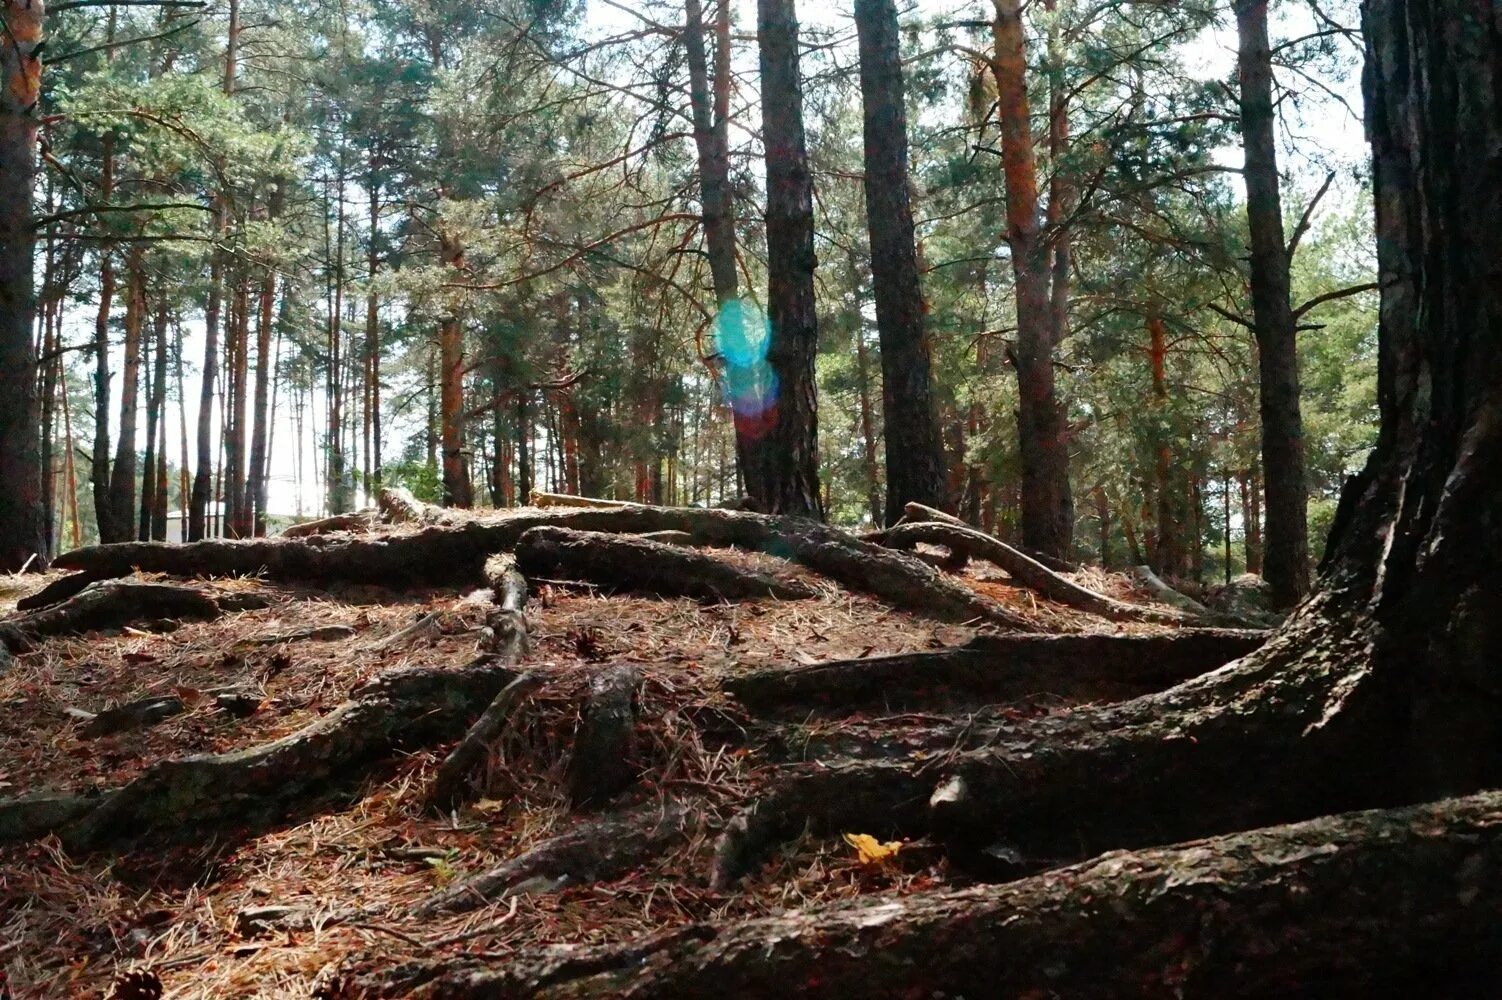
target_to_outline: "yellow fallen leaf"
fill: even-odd
[[[490,814],[502,811],[508,805],[505,801],[483,798],[474,803],[475,810],[483,813]]]
[[[845,841],[857,851],[860,863],[864,865],[881,865],[891,860],[902,850],[903,844],[897,841],[882,843],[871,835],[846,833],[844,837]]]

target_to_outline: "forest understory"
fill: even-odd
[[[392,495],[357,530],[257,541],[111,547],[70,553],[50,575],[13,578],[0,638],[15,654],[3,677],[0,959],[15,997],[942,996],[1006,995],[1203,995],[1239,981],[1253,989],[1339,984],[1338,993],[1373,984],[1351,967],[1392,953],[1384,910],[1396,907],[1415,955],[1438,933],[1448,956],[1467,939],[1454,927],[1485,887],[1461,888],[1459,908],[1432,871],[1451,865],[1476,877],[1502,803],[1482,796],[1425,812],[1357,814],[1171,848],[1100,856],[1084,818],[1064,853],[1044,794],[1037,828],[976,842],[966,824],[965,770],[998,746],[1067,735],[1078,705],[1142,702],[1258,649],[1267,634],[1190,603],[1164,604],[1124,574],[1053,571],[990,539],[1013,573],[976,557],[987,536],[909,512],[908,523],[864,539],[812,523],[733,511],[616,506],[477,514],[447,512]],[[1173,842],[1173,822],[1145,834],[1121,815],[1122,846]],[[1383,904],[1364,910],[1307,899],[1340,886],[1355,902],[1381,886]],[[1276,969],[1257,969],[1257,956],[1283,952]]]

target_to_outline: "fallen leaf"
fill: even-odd
[[[881,843],[873,835],[844,833],[844,840],[857,851],[860,863],[868,866],[885,864],[895,858],[904,845],[898,841]]]

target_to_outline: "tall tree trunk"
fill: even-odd
[[[252,511],[252,532],[256,537],[265,536],[268,508],[268,449],[271,424],[270,401],[270,387],[274,372],[272,358],[274,321],[273,317],[276,289],[275,271],[268,267],[262,277],[258,300],[259,304],[257,324],[257,356],[254,395],[254,421],[249,463],[249,498]]]
[[[346,359],[343,329],[343,303],[345,276],[344,246],[345,232],[345,166],[341,150],[337,166],[336,187],[336,202],[333,239],[325,238],[330,258],[328,307],[329,313],[328,336],[329,368],[327,384],[328,400],[328,493],[330,513],[343,513],[351,508],[350,472],[345,449],[345,375]]]
[[[817,408],[814,368],[817,345],[817,322],[814,285],[815,260],[812,185],[804,133],[797,24],[794,0],[758,0],[763,125],[767,181],[766,225],[768,253],[770,344],[767,356],[775,391],[771,422],[762,451],[761,483],[749,482],[753,499],[764,512],[790,514],[822,519],[823,513],[818,485]]]
[[[138,244],[129,253],[126,266],[127,298],[124,322],[124,351],[119,412],[119,435],[110,479],[109,500],[110,519],[118,541],[127,541],[133,536],[136,481],[138,465],[136,439],[140,374],[142,355],[142,334],[147,309],[143,255]]]
[[[169,317],[165,292],[161,291],[156,307],[153,325],[153,364],[147,408],[146,452],[143,470],[143,481],[137,537],[143,541],[153,540],[154,517],[159,498],[158,493],[166,487],[158,478],[162,456],[160,448],[161,430],[166,418],[167,330]]]
[[[111,378],[109,351],[109,329],[116,282],[111,245],[106,242],[100,248],[99,299],[95,322],[95,372],[94,376],[95,398],[94,440],[91,460],[90,477],[100,543],[107,543],[126,540],[116,531],[109,502]],[[102,202],[107,204],[112,196],[114,181],[114,137],[108,134],[102,141],[102,155],[100,195]]]
[[[1173,443],[1175,432],[1170,422],[1166,367],[1167,359],[1167,344],[1166,325],[1161,315],[1154,313],[1147,318],[1151,383],[1152,430],[1154,461],[1155,522],[1156,528],[1152,567],[1160,576],[1183,577],[1186,569],[1182,507],[1175,470]]]
[[[380,373],[381,369],[380,308],[379,294],[375,286],[379,265],[379,234],[381,203],[381,189],[372,164],[372,176],[369,182],[369,222],[370,232],[367,259],[369,284],[366,303],[366,326],[367,444],[366,448],[368,491],[379,491],[382,477],[381,436],[381,406]]]
[[[1235,7],[1239,44],[1240,112],[1244,148],[1248,222],[1251,239],[1251,286],[1260,369],[1262,448],[1266,503],[1264,571],[1276,607],[1291,607],[1309,591],[1310,561],[1307,537],[1307,483],[1300,398],[1296,321],[1291,304],[1290,259],[1284,233],[1277,159],[1271,47],[1268,38],[1268,0],[1237,0]]]
[[[37,124],[33,111],[40,94],[41,61],[33,54],[42,43],[44,8],[43,0],[4,0],[6,38],[0,42],[0,79],[5,83],[0,98],[0,484],[0,570],[18,570],[34,557],[45,564],[36,378],[34,277],[33,194]]]
[[[440,408],[444,505],[460,508],[473,507],[473,491],[469,467],[465,451],[464,373],[465,363],[463,323],[456,304],[442,319],[439,333],[441,382]],[[456,271],[463,269],[464,250],[457,240],[445,234],[440,250],[444,265]]]
[[[1050,284],[1050,247],[1040,228],[1038,174],[1026,85],[1027,66],[1020,0],[995,0],[993,72],[997,88],[1007,206],[1008,238],[1013,266],[1018,330],[1015,359],[1019,385],[1018,428],[1022,465],[1021,496],[1023,543],[1030,548],[1059,558],[1067,557],[1072,544],[1073,505],[1069,476],[1068,436],[1064,410],[1057,397],[1052,353],[1058,340]]]
[[[209,521],[210,506],[216,494],[215,483],[216,450],[214,446],[215,381],[220,369],[220,330],[225,262],[225,255],[216,244],[210,255],[209,285],[205,308],[205,345],[196,433],[197,465],[194,476],[189,507],[188,540],[201,540],[212,530]],[[229,0],[228,11],[229,17],[223,85],[225,96],[233,97],[236,86],[240,29],[240,0]],[[228,233],[230,222],[230,192],[221,189],[215,196],[214,228],[221,239]]]
[[[886,523],[896,523],[908,501],[943,508],[947,502],[943,447],[932,388],[930,347],[925,327],[926,308],[920,285],[910,193],[906,112],[897,12],[894,0],[855,0],[855,20],[859,38],[860,74],[864,113],[865,204],[871,251],[874,293],[881,351],[886,462]]]
[[[865,336],[864,319],[861,311],[862,299],[857,294],[857,304],[853,321],[853,336],[856,348],[856,378],[859,401],[858,419],[862,450],[862,466],[866,489],[867,505],[873,525],[880,526],[884,520],[883,498],[880,481],[871,387],[871,368]],[[852,261],[852,273],[857,273]]]
[[[689,72],[691,107],[695,133],[705,245],[718,312],[714,322],[721,341],[727,337],[726,325],[745,321],[739,307],[725,308],[739,297],[734,205],[729,179],[728,105],[729,89],[729,0],[719,0],[714,75],[711,81],[701,0],[685,0],[686,21],[683,37]],[[757,413],[749,412],[744,402],[737,408],[734,390],[740,373],[728,369],[724,375],[735,424],[737,460],[748,482],[759,474],[761,438]],[[722,344],[719,350],[722,362],[735,367],[740,360],[733,350],[727,351]],[[737,331],[729,331],[728,336],[735,338]]]
[[[59,383],[65,377],[60,350],[59,309],[58,296],[53,287],[58,278],[55,236],[49,234],[44,256],[41,315],[35,318],[41,329],[37,389],[41,409],[39,432],[40,504],[43,518],[42,535],[44,542],[40,557],[49,561],[56,552],[57,495],[56,440],[56,405]],[[53,209],[53,191],[49,183],[44,204],[49,214]]]
[[[253,520],[247,489],[247,440],[250,385],[249,368],[250,304],[248,267],[238,266],[234,284],[230,352],[231,376],[229,380],[230,400],[230,419],[226,434],[226,511],[229,538],[244,538],[253,535]]]

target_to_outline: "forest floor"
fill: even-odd
[[[168,998],[355,996],[358,975],[461,955],[491,959],[625,941],[702,921],[725,921],[968,882],[939,850],[919,839],[882,858],[879,830],[809,831],[777,846],[733,887],[711,886],[718,835],[782,768],[841,755],[844,741],[881,745],[911,761],[957,749],[968,722],[1032,717],[1138,689],[1050,691],[1045,685],[999,704],[984,695],[920,686],[878,703],[746,707],[726,685],[756,671],[958,647],[992,627],[938,621],[898,609],[773,556],[719,549],[718,558],[813,588],[812,599],[717,602],[600,592],[595,586],[529,579],[529,648],[520,665],[542,682],[511,711],[475,777],[468,803],[437,816],[424,805],[424,788],[451,744],[408,748],[363,780],[356,793],[332,796],[266,829],[213,828],[190,838],[121,835],[124,847],[70,850],[56,835],[0,848],[0,977],[15,997],[136,997],[129,984],[159,980]],[[217,578],[199,584],[212,595],[254,595],[263,606],[203,622],[159,622],[38,641],[0,677],[0,799],[42,790],[88,795],[125,785],[155,763],[188,755],[231,753],[289,736],[333,711],[361,684],[402,666],[458,670],[477,656],[488,605],[463,591],[340,584],[318,587],[253,578]],[[569,757],[596,678],[622,664],[635,664],[634,727],[625,749],[634,781],[601,808],[574,808],[569,795]],[[425,907],[445,890],[567,834],[606,839],[636,836],[610,817],[646,817],[647,828],[671,828],[657,851],[600,867],[597,879],[532,878],[466,907]],[[1172,626],[1112,622],[1048,600],[985,564],[974,563],[951,576],[1023,618],[1033,632],[1153,636],[1173,633]],[[112,733],[106,709],[152,698],[175,699],[174,715]],[[1074,580],[1121,602],[1153,604],[1126,576],[1085,569]],[[58,578],[55,574],[7,584],[0,610]]]

